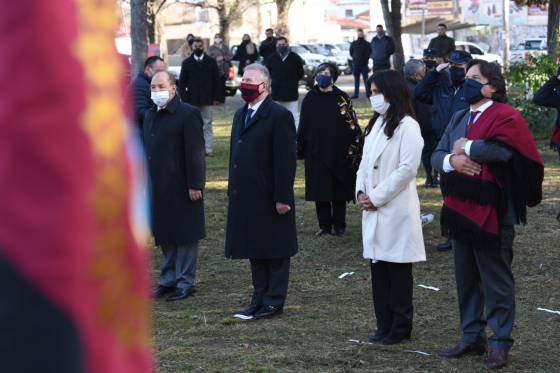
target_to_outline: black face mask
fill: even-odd
[[[433,60],[424,60],[424,63],[428,69],[432,69],[436,67],[437,66],[437,62]]]
[[[188,46],[192,46],[192,45],[194,41],[194,39],[189,39],[191,40],[187,40],[187,43],[190,45]]]
[[[194,52],[195,56],[199,57],[204,53],[203,49],[198,49],[198,48],[194,50]]]
[[[461,84],[462,84],[465,79],[466,73],[464,68],[456,67],[451,67],[449,70],[451,79],[454,85],[457,86]]]

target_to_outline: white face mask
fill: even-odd
[[[374,111],[382,115],[384,115],[387,111],[389,109],[390,105],[389,103],[385,101],[385,98],[383,94],[378,94],[370,97],[370,102],[372,107]]]
[[[151,98],[154,103],[160,108],[166,105],[169,100],[170,95],[169,91],[151,91]]]

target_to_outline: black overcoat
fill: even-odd
[[[220,91],[224,88],[219,86],[223,83],[221,79],[216,61],[205,53],[201,62],[195,60],[194,54],[183,61],[179,79],[179,91],[182,101],[195,106],[206,106],[213,105],[214,101],[220,101]]]
[[[331,92],[322,92],[315,86],[305,97],[302,102],[298,135],[298,158],[305,160],[305,198],[309,201],[349,201],[354,199],[357,164],[352,165],[352,158],[348,156],[352,145],[354,152],[359,151],[359,144],[361,131],[349,96],[335,86]]]
[[[205,152],[202,119],[199,110],[183,102],[182,103],[176,95],[165,108],[158,111],[156,106],[147,112],[144,124],[144,140],[151,183],[151,199],[152,227],[156,245],[181,245],[193,243],[205,237],[205,222],[203,201],[191,202],[188,193],[188,189],[203,190],[205,185]]]
[[[231,139],[228,192],[229,202],[225,253],[226,257],[236,259],[266,259],[291,257],[297,253],[297,243],[293,186],[296,172],[296,136],[293,115],[283,107],[275,103],[268,97],[262,103],[250,121],[248,126],[244,129],[244,121],[247,111],[247,105],[238,110],[234,116]],[[276,202],[289,204],[292,210],[283,216],[276,212]]]

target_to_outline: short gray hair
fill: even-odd
[[[420,60],[416,59],[412,59],[407,62],[406,63],[403,69],[404,74],[406,77],[410,77],[414,76],[414,74],[422,72],[425,66],[424,62]]]
[[[267,88],[270,89],[271,85],[271,76],[269,71],[266,66],[263,65],[259,63],[253,63],[249,65],[247,65],[244,69],[244,71],[248,71],[252,70],[259,71],[261,74],[263,79],[267,84]]]
[[[162,73],[167,75],[169,82],[171,86],[175,86],[176,84],[176,77],[171,71],[167,70],[162,70],[157,72],[152,76],[156,76],[158,74]],[[153,80],[153,77],[152,78]]]

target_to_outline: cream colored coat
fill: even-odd
[[[418,123],[412,118],[408,116],[401,121],[390,140],[383,132],[381,117],[377,120],[372,130],[365,140],[362,162],[357,173],[356,196],[360,191],[367,194],[377,210],[373,212],[364,211],[362,217],[363,257],[375,261],[384,261],[398,263],[412,263],[426,260],[421,223],[419,199],[416,187],[416,177],[421,158],[422,149],[424,144]]]

